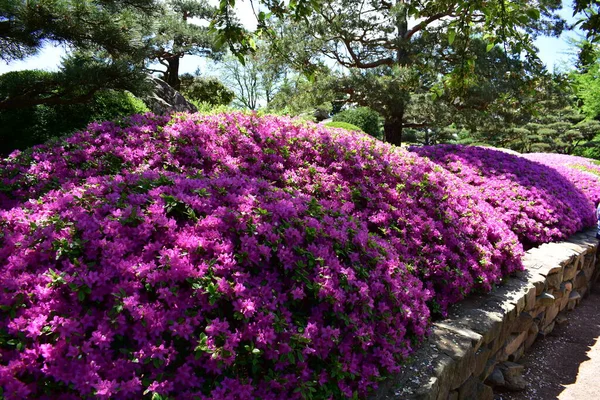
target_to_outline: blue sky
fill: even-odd
[[[572,67],[573,55],[569,54],[570,46],[567,39],[578,37],[576,32],[563,33],[560,38],[552,38],[546,37],[538,38],[535,43],[539,50],[538,55],[547,67],[549,71],[560,70],[564,71]],[[0,74],[11,71],[29,69],[57,70],[61,58],[65,53],[65,47],[49,45],[46,46],[36,55],[20,61],[15,61],[8,64],[0,62]],[[184,56],[181,62],[180,73],[187,73],[185,72],[193,73],[199,66],[202,72],[207,70],[205,60],[199,57],[191,56]],[[563,0],[563,8],[561,15],[570,22],[574,22],[571,6],[573,0]],[[242,19],[252,18],[253,15],[248,2],[238,2],[239,5],[238,16],[247,17]],[[253,21],[248,19],[245,25],[253,25]]]

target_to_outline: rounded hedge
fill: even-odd
[[[280,398],[365,396],[383,377],[395,371],[427,332],[431,307],[442,309],[474,290],[487,290],[504,275],[520,268],[522,249],[516,238],[480,194],[428,160],[360,134],[294,122],[284,118],[237,114],[207,116],[182,114],[171,119],[149,115],[133,117],[127,124],[100,123],[59,143],[43,145],[0,162],[0,284],[4,289],[0,294],[0,383],[7,398],[44,397],[67,399],[94,396],[100,398]]]
[[[91,121],[98,121],[113,120],[148,111],[144,103],[128,92],[105,90],[95,94],[89,102],[69,105],[39,105],[26,108],[10,110],[0,110],[0,126],[4,127],[0,131],[0,157],[5,156],[16,149],[23,150],[29,147],[43,143],[47,140],[70,134],[86,127]]]
[[[345,129],[350,131],[354,131],[363,132],[361,128],[355,125],[349,123],[338,121],[333,121],[326,123],[323,125],[329,128],[340,128]]]
[[[374,137],[380,137],[381,133],[381,116],[375,111],[367,107],[360,107],[356,108],[352,108],[341,111],[333,116],[333,122],[345,122],[357,126],[363,131]]]

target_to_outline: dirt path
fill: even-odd
[[[600,400],[600,332],[600,284],[596,284],[590,296],[585,299],[578,308],[568,314],[569,321],[567,325],[557,327],[548,338],[538,340],[524,357],[518,362],[525,366],[524,378],[529,384],[528,389],[519,393],[497,393],[494,400],[523,400],[527,399],[546,400],[556,399],[563,400]]]

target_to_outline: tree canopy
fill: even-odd
[[[480,53],[470,44],[476,37],[488,52],[499,44],[509,58],[517,60],[523,51],[528,51],[528,58],[534,58],[533,38],[540,33],[559,33],[565,24],[554,12],[562,5],[557,0],[505,2],[437,1],[406,1],[384,2],[365,0],[337,0],[321,4],[305,18],[307,24],[295,23],[297,32],[308,36],[311,40],[302,42],[312,50],[310,62],[326,56],[347,70],[339,88],[349,96],[348,101],[373,108],[385,118],[385,139],[396,144],[401,143],[402,128],[412,127],[416,123],[406,120],[412,94],[429,93],[438,91],[454,97],[453,102],[462,103],[465,93],[476,84],[473,80],[477,57]],[[304,51],[296,64],[306,64],[306,49]]]

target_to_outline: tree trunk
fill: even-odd
[[[394,145],[400,146],[402,142],[402,135],[403,125],[402,120],[398,120],[394,119],[394,120],[385,121],[384,125],[385,141]]]
[[[180,59],[177,55],[167,59],[168,64],[168,68],[166,74],[166,82],[173,88],[179,92],[181,83],[179,77],[179,69]]]

